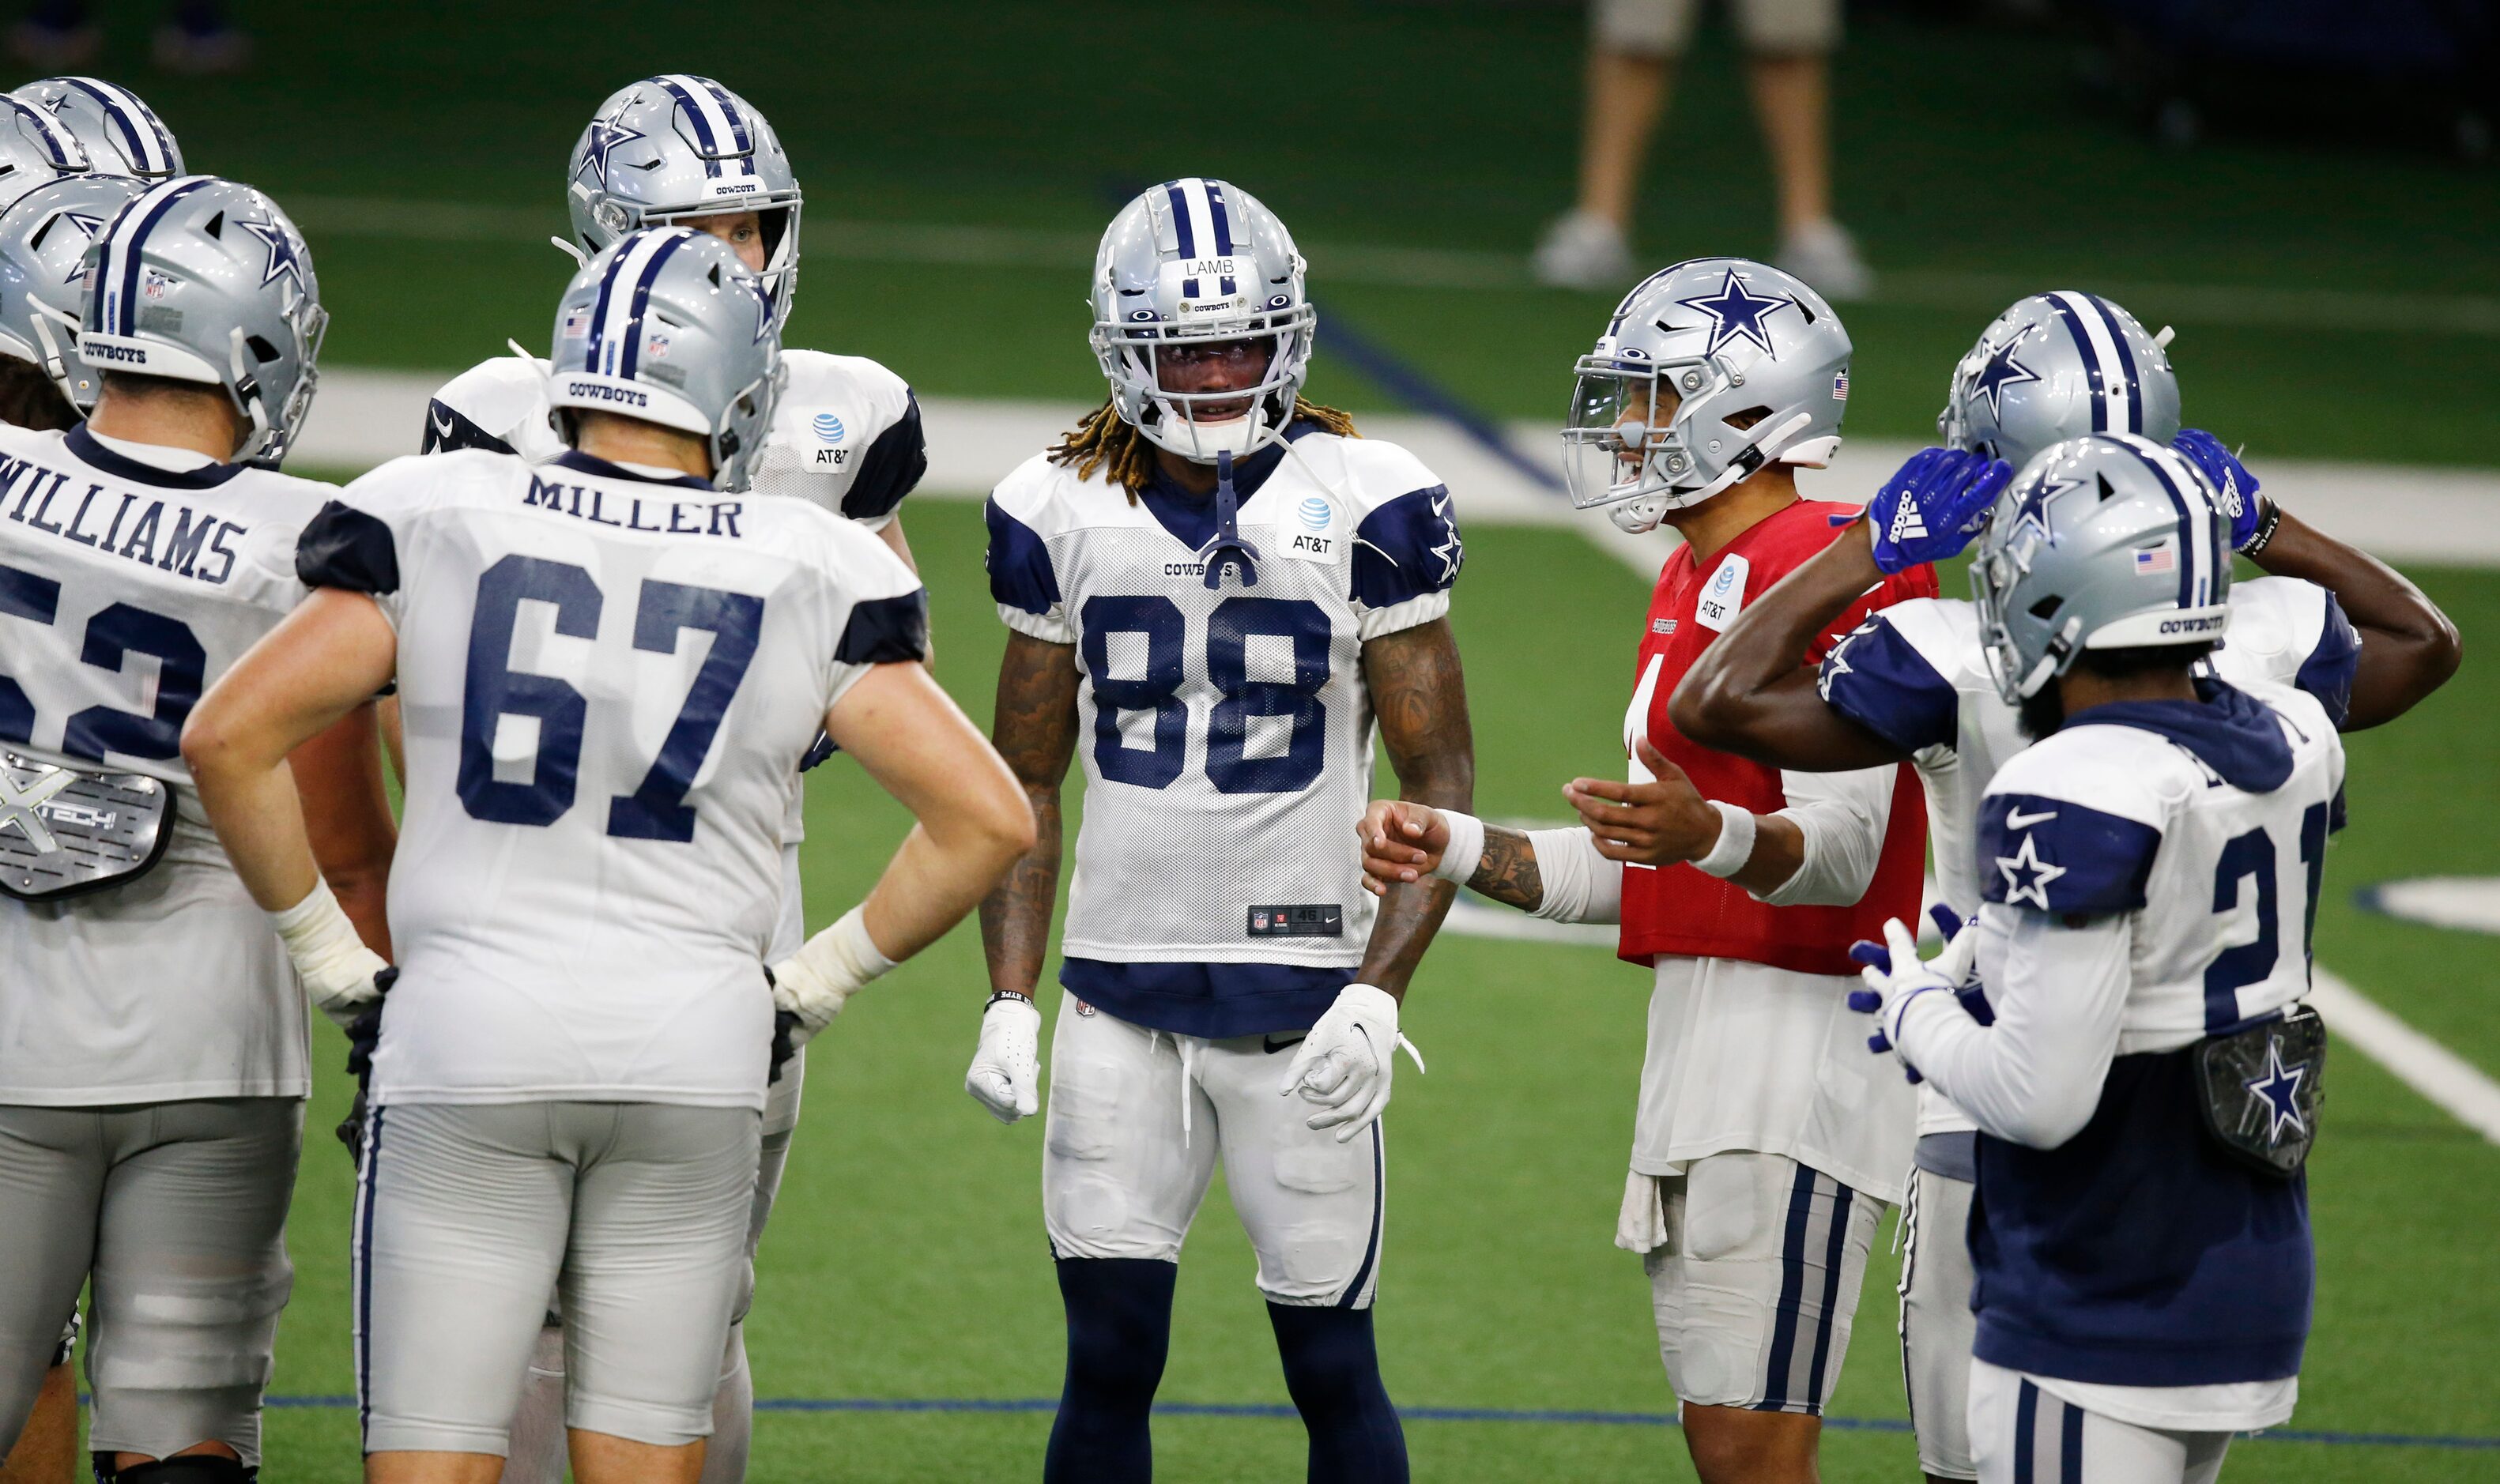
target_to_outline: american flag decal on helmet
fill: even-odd
[[[1849,379],[1847,371],[1845,367],[1835,373],[1832,389],[1832,400],[1846,402],[1849,392]]]

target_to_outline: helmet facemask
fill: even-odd
[[[1311,343],[1316,314],[1307,303],[1281,306],[1273,312],[1187,326],[1168,325],[1151,316],[1133,325],[1097,324],[1092,338],[1120,415],[1155,445],[1193,462],[1214,465],[1221,453],[1242,459],[1281,434],[1290,421]],[[1170,357],[1236,346],[1257,346],[1265,349],[1266,361],[1250,382],[1207,391],[1173,391],[1163,383]]]
[[[1563,433],[1566,485],[1575,509],[1610,508],[1618,526],[1634,535],[1653,529],[1668,511],[1698,504],[1763,468],[1807,422],[1801,415],[1780,421],[1743,396],[1743,379],[1720,359],[1703,357],[1651,364],[1636,347],[1626,346],[1617,355],[1584,355],[1576,365],[1575,389]],[[1708,440],[1725,463],[1717,478],[1704,479],[1694,447],[1694,440]]]

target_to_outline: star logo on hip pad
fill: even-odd
[[[1713,316],[1705,354],[1715,354],[1725,346],[1739,338],[1752,342],[1767,354],[1776,354],[1762,321],[1778,309],[1795,307],[1794,299],[1777,295],[1753,295],[1730,268],[1718,294],[1679,300],[1680,305]]]
[[[2037,855],[2034,836],[2026,831],[2013,857],[1995,857],[1995,864],[2007,880],[2006,903],[2010,906],[2023,903],[2026,899],[2042,910],[2051,910],[2047,888],[2050,883],[2067,874],[2068,868],[2041,861]]]
[[[2309,1131],[2297,1107],[2297,1094],[2309,1071],[2306,1066],[2286,1067],[2281,1061],[2281,1043],[2269,1040],[2267,1067],[2259,1076],[2243,1082],[2253,1099],[2264,1108],[2269,1119],[2268,1139],[2269,1144],[2281,1143],[2286,1126],[2293,1135],[2304,1135]]]

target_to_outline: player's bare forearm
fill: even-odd
[[[259,906],[273,911],[291,907],[312,892],[318,874],[300,796],[286,761],[290,754],[365,703],[392,677],[397,637],[371,598],[324,588],[313,593],[212,686],[192,711],[181,742],[204,808],[240,876]]]
[[[1779,767],[1809,771],[1840,771],[1904,760],[1896,748],[1826,705],[1802,658],[1834,621],[1882,579],[1861,521],[1742,610],[1736,621],[1705,649],[1670,697],[1669,717],[1683,736],[1706,746]]]
[[[2461,663],[2461,642],[2454,624],[2418,587],[2386,564],[2312,527],[2284,511],[2273,538],[2253,561],[2269,574],[2307,579],[2330,590],[2363,640],[2344,731],[2360,731],[2395,719],[2446,682]]]
[[[981,904],[980,917],[985,957],[993,988],[1031,995],[1037,983],[1046,953],[1061,867],[1063,836],[1061,789],[1076,744],[1078,677],[1071,645],[1058,644],[1012,632],[1000,674],[992,741],[1032,804],[1036,826],[1035,842]]]
[[[1542,904],[1544,888],[1533,844],[1525,832],[1487,824],[1482,855],[1467,883],[1468,888],[1490,899],[1530,912]]]
[[[362,706],[296,748],[288,760],[300,793],[311,847],[320,871],[367,946],[386,959],[392,957],[384,897],[397,836],[382,775],[382,751],[377,703]]]
[[[1400,798],[1440,808],[1470,809],[1474,771],[1471,733],[1461,661],[1446,619],[1438,619],[1365,642],[1362,656],[1365,681],[1382,741],[1400,784]],[[1358,978],[1400,999],[1456,895],[1450,882],[1427,880],[1391,886],[1383,894]]]

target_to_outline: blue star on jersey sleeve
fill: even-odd
[[[1352,597],[1367,608],[1377,610],[1452,588],[1464,562],[1464,548],[1450,493],[1443,485],[1405,493],[1375,508],[1360,522],[1352,564]]]
[[[1978,848],[1984,901],[2057,913],[2089,915],[2130,911],[2146,906],[2146,887],[2162,836],[2156,829],[2142,822],[2058,799],[2027,794],[1990,794],[1982,804]]]
[[[1954,686],[1880,613],[1854,630],[1823,662],[1817,683],[1824,701],[1835,709],[1909,754],[1936,745],[1953,746],[1957,740],[1958,695]]]
[[[2348,717],[2361,645],[2356,632],[2331,592],[2324,594],[2324,619],[2318,643],[2299,668],[2293,683],[2319,700],[2339,731]]]

